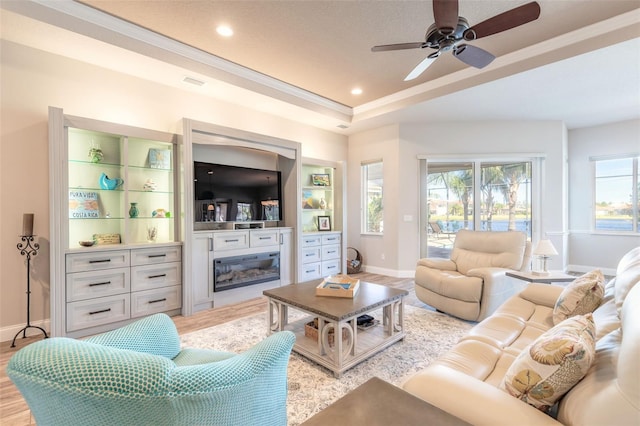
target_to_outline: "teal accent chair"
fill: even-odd
[[[290,353],[295,340],[294,333],[286,331],[273,334],[241,354],[191,348],[181,349],[179,336],[172,320],[166,314],[155,314],[115,330],[81,340],[59,337],[45,339],[29,345],[17,352],[8,362],[7,373],[25,398],[38,425],[264,425],[286,425],[287,369]]]

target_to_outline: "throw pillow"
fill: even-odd
[[[604,276],[600,270],[594,270],[583,275],[577,278],[564,289],[556,302],[553,313],[553,318],[554,324],[558,324],[568,318],[575,315],[582,315],[593,312],[602,302],[604,294]]]
[[[584,377],[592,363],[595,356],[595,326],[593,321],[592,314],[571,317],[544,333],[520,353],[511,365],[501,383],[500,388],[517,398],[543,411],[547,410],[570,389]]]

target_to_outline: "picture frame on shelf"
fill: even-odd
[[[330,216],[319,216],[317,217],[318,225],[318,230],[321,231],[331,231],[331,220]]]
[[[331,185],[330,179],[330,175],[328,174],[311,174],[311,182],[313,186],[316,186],[327,187]]]
[[[99,218],[99,214],[98,193],[94,191],[73,190],[69,190],[69,219],[76,219]]]
[[[167,169],[167,170],[171,168],[171,150],[166,149],[162,149],[150,148],[148,157],[149,163],[149,168],[162,169]]]
[[[304,190],[302,194],[302,208],[305,209],[313,209],[314,207],[314,200],[312,195],[312,191],[306,190]]]

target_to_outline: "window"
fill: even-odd
[[[379,234],[383,233],[383,164],[381,160],[380,161],[365,163],[361,164],[362,184],[362,202],[361,206],[362,212],[362,233],[375,233]]]
[[[504,231],[515,230],[525,232],[530,240],[532,236],[532,176],[533,160],[519,161],[462,161],[458,162],[433,160],[421,167],[423,177],[422,205],[426,207],[426,211],[421,209],[421,216],[426,224],[421,235],[421,256],[438,257],[447,257],[455,239],[456,232],[462,229],[473,229],[485,231]]]
[[[639,198],[640,184],[638,166],[639,156],[629,156],[624,158],[594,159],[595,175],[594,224],[594,230],[599,231],[639,232],[639,218],[640,202]]]

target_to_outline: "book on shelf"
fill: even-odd
[[[327,276],[316,288],[316,295],[321,296],[352,298],[356,295],[359,288],[360,280],[349,277],[347,275],[339,274],[340,275]]]

